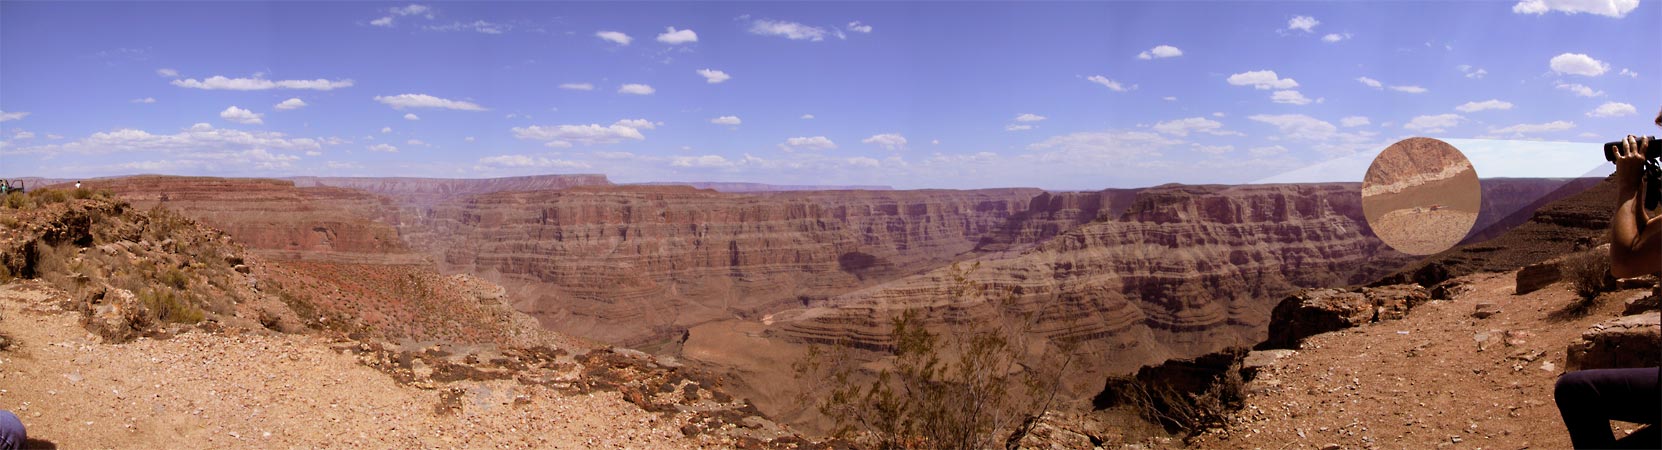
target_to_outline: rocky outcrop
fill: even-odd
[[[1588,369],[1654,367],[1662,363],[1662,315],[1653,311],[1647,313],[1625,316],[1596,324],[1567,346],[1566,370],[1583,370]]]
[[[1346,290],[1336,289],[1312,289],[1299,292],[1281,301],[1272,313],[1268,329],[1268,338],[1257,349],[1297,349],[1301,341],[1306,337],[1384,320],[1399,320],[1405,317],[1408,310],[1430,299],[1429,291],[1416,285],[1397,285],[1383,287]]]
[[[389,199],[354,190],[337,188],[296,188],[291,181],[268,179],[238,179],[199,177],[138,176],[103,180],[96,183],[98,188],[111,190],[120,198],[142,209],[159,206],[172,209],[224,232],[250,248],[271,256],[316,259],[339,254],[365,254],[382,255],[407,252],[393,224],[397,223],[398,207]]]

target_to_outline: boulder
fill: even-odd
[[[1474,311],[1471,315],[1475,318],[1480,319],[1484,319],[1500,313],[1501,309],[1498,304],[1491,302],[1481,302],[1476,305]]]
[[[1562,263],[1556,259],[1527,266],[1517,271],[1515,294],[1521,295],[1536,291],[1561,280],[1563,276]]]
[[[1439,283],[1431,288],[1430,293],[1432,299],[1439,300],[1453,300],[1461,296],[1474,290],[1470,283],[1464,280],[1456,279],[1451,279]]]
[[[1353,327],[1370,322],[1403,319],[1409,310],[1431,299],[1430,293],[1423,287],[1412,284],[1406,284],[1351,290],[1329,289],[1307,289],[1284,299],[1272,312],[1267,340],[1258,346],[1257,350],[1282,349],[1297,349],[1300,342],[1307,336]]]
[[[1646,311],[1653,311],[1662,310],[1662,292],[1652,292],[1650,293],[1636,295],[1626,300],[1623,313],[1625,315],[1633,315],[1642,313]]]
[[[1430,294],[1424,287],[1414,284],[1402,284],[1389,286],[1364,288],[1362,292],[1375,307],[1376,315],[1373,321],[1388,320],[1399,320],[1405,317],[1409,309],[1423,303],[1431,298]]]
[[[1259,350],[1278,349],[1297,349],[1301,341],[1307,336],[1353,327],[1373,320],[1377,313],[1373,305],[1363,293],[1335,289],[1307,289],[1294,294],[1280,302],[1273,310],[1267,340],[1258,346]]]
[[[1652,367],[1662,365],[1662,313],[1653,311],[1642,314],[1625,316],[1599,323],[1583,333],[1581,337],[1568,345],[1566,370],[1584,370],[1588,369]]]

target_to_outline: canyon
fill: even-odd
[[[1411,268],[1419,259],[1392,250],[1373,235],[1364,217],[1360,183],[1221,186],[1176,185],[1080,192],[1051,192],[1028,188],[968,190],[884,190],[700,189],[690,185],[620,185],[592,175],[554,175],[490,180],[297,178],[286,180],[132,177],[89,182],[145,209],[162,204],[224,231],[257,254],[311,278],[366,271],[354,265],[405,265],[444,274],[465,274],[503,287],[504,301],[548,330],[671,356],[732,376],[734,393],[754,399],[763,412],[789,420],[809,421],[812,415],[789,391],[790,364],[810,346],[841,342],[865,350],[874,362],[888,343],[888,321],[904,310],[918,310],[938,330],[995,319],[1023,318],[1037,350],[1065,345],[1082,355],[1066,390],[1076,394],[1100,389],[1101,375],[1129,373],[1142,366],[1262,341],[1274,302],[1297,288],[1361,285]],[[1592,186],[1586,180],[1484,179],[1482,208],[1468,240],[1527,223],[1529,208]],[[961,278],[983,290],[972,296],[953,291]]]

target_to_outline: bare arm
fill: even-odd
[[[1617,158],[1616,181],[1618,185],[1617,207],[1611,226],[1611,274],[1619,278],[1632,277],[1662,271],[1662,220],[1662,216],[1651,219],[1642,207],[1641,190],[1641,176],[1646,148],[1643,141],[1639,141],[1633,136],[1629,136],[1624,141]]]

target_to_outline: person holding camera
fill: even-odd
[[[1662,448],[1662,389],[1662,368],[1597,369],[1567,372],[1556,383],[1554,397],[1575,448]],[[1616,165],[1615,180],[1618,185],[1617,207],[1611,223],[1611,275],[1620,278],[1662,273],[1662,215],[1649,218],[1646,206],[1655,204],[1657,192],[1656,162],[1648,161],[1662,154],[1662,141],[1629,135],[1606,154]],[[1644,428],[1619,440],[1613,437],[1610,420],[1648,424]],[[1662,296],[1662,281],[1651,294]],[[1658,113],[1656,124],[1662,128],[1662,112]]]

